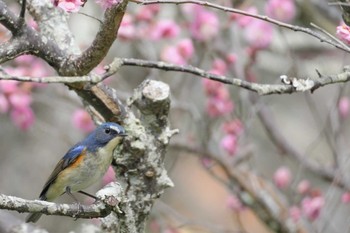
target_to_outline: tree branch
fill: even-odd
[[[0,2],[0,23],[6,27],[7,29],[11,31],[14,36],[16,36],[21,30],[24,24],[23,23],[23,19],[22,19],[14,14],[2,0]]]
[[[70,84],[86,82],[92,84],[97,84],[101,82],[107,78],[113,75],[118,71],[120,67],[120,63],[119,60],[115,59],[112,63],[105,67],[106,72],[101,75],[99,75],[92,73],[88,75],[84,76],[78,76],[74,77],[70,76],[54,76],[40,77],[18,76],[14,76],[7,73],[0,67],[0,80],[12,80],[24,82],[48,83],[57,83]]]
[[[282,134],[276,125],[276,121],[274,120],[272,115],[267,106],[262,106],[257,113],[260,120],[262,124],[265,128],[267,133],[270,138],[274,143],[281,151],[283,153],[291,156],[306,168],[310,171],[314,173],[325,180],[333,183],[342,188],[350,189],[350,184],[346,183],[344,179],[338,175],[336,171],[328,167],[321,166],[316,162],[312,160],[308,159],[299,151],[294,147],[291,144]],[[254,104],[257,102],[257,97],[252,95],[250,97],[251,102]]]
[[[20,198],[12,196],[7,196],[0,193],[0,209],[12,210],[21,213],[26,212],[35,213],[39,212],[48,215],[55,215],[66,216],[76,218],[95,218],[104,217],[111,213],[112,208],[108,207],[102,202],[98,202],[94,204],[90,205],[66,204],[58,204],[50,202],[35,200],[27,200]]]
[[[42,213],[48,215],[55,215],[66,216],[76,218],[97,218],[104,217],[108,215],[113,211],[118,213],[120,211],[118,207],[119,204],[122,199],[122,188],[118,183],[114,182],[115,183],[110,183],[96,193],[96,195],[100,200],[91,205],[71,204],[56,204],[56,203],[38,200],[27,200],[20,198],[12,196],[7,196],[3,194],[0,194],[0,209],[4,209],[16,211],[22,213],[22,212],[37,213]]]
[[[140,112],[140,119],[135,118],[134,114],[130,111],[124,119],[123,125],[128,133],[128,137],[124,139],[123,147],[118,154],[123,156],[115,157],[116,165],[116,175],[123,186],[126,197],[130,202],[126,206],[126,202],[119,207],[126,213],[122,215],[118,215],[118,221],[123,229],[139,232],[144,232],[146,222],[152,208],[154,200],[160,197],[166,188],[174,186],[168,175],[164,165],[164,159],[166,152],[166,148],[171,137],[179,131],[171,130],[169,125],[168,116],[170,105],[170,89],[168,85],[160,81],[146,80],[134,91],[134,95],[128,101],[129,106],[134,105]]]
[[[283,94],[289,94],[297,92],[310,90],[312,92],[323,86],[331,84],[346,82],[350,81],[350,67],[344,67],[344,71],[342,73],[330,75],[325,75],[319,74],[319,76],[314,79],[302,79],[294,78],[294,83],[292,82],[285,84],[264,84],[254,83],[243,80],[236,78],[229,78],[225,76],[221,75],[213,74],[199,68],[188,65],[183,65],[181,66],[164,62],[158,61],[152,61],[128,58],[121,58],[120,62],[122,66],[136,66],[141,67],[154,68],[167,71],[174,71],[179,72],[188,73],[205,78],[243,88],[257,93],[260,95]],[[300,83],[304,83],[306,81],[308,82],[308,86],[303,87],[299,87]]]
[[[300,233],[305,232],[304,227],[301,223],[293,223],[290,219],[288,213],[288,203],[279,195],[277,190],[273,189],[271,185],[267,181],[250,171],[241,169],[237,166],[233,167],[228,167],[222,156],[219,156],[214,154],[208,153],[208,150],[204,150],[200,148],[182,144],[171,144],[172,148],[197,155],[203,157],[209,158],[213,160],[214,164],[219,166],[228,177],[229,181],[225,182],[221,182],[234,192],[242,203],[249,208],[274,232],[298,232]],[[209,172],[213,175],[216,173]]]
[[[116,5],[106,10],[104,15],[103,24],[101,24],[99,31],[96,36],[90,47],[86,50],[79,56],[72,60],[67,60],[65,64],[61,67],[62,71],[59,73],[63,73],[67,75],[84,75],[88,73],[100,63],[106,55],[116,38],[120,24],[124,15],[128,2],[128,0],[122,0]]]
[[[350,47],[339,44],[337,41],[331,40],[318,33],[314,31],[309,28],[293,25],[267,17],[268,16],[249,13],[245,11],[223,6],[205,1],[195,0],[134,0],[132,1],[142,5],[157,4],[195,4],[207,7],[210,7],[215,9],[224,11],[243,15],[248,16],[268,22],[276,25],[280,27],[289,29],[295,31],[299,31],[307,34],[318,39],[322,42],[324,42],[346,52],[350,53]],[[346,0],[341,0],[344,1]]]

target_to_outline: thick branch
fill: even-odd
[[[159,81],[149,80],[145,80],[135,91],[128,104],[133,105],[140,110],[140,119],[135,118],[131,111],[124,119],[123,124],[128,133],[128,137],[124,140],[123,147],[119,153],[121,156],[116,157],[116,173],[119,180],[124,187],[126,196],[130,203],[126,206],[122,204],[120,207],[126,213],[122,215],[118,215],[120,224],[124,231],[122,232],[135,232],[131,229],[137,229],[137,232],[144,232],[147,220],[153,205],[154,200],[160,197],[166,188],[174,186],[168,175],[164,167],[164,158],[169,140],[178,131],[170,129],[168,118],[168,114],[170,106],[170,89],[168,85]],[[136,224],[136,228],[131,227]]]
[[[12,60],[20,55],[28,53],[28,49],[27,46],[23,45],[23,41],[19,38],[13,38],[10,40],[0,44],[0,64]]]
[[[100,63],[106,55],[116,38],[118,30],[126,9],[129,0],[122,0],[116,5],[106,10],[104,16],[103,23],[100,28],[93,42],[89,48],[81,55],[73,60],[67,60],[66,64],[62,66],[60,73],[63,73],[71,75],[84,75],[88,73]]]
[[[0,1],[0,23],[3,25],[12,32],[13,35],[16,36],[22,27],[23,25],[23,19],[15,15],[8,7],[3,1]]]
[[[314,31],[309,28],[293,25],[276,20],[268,17],[264,15],[259,15],[240,10],[234,8],[226,7],[216,4],[204,1],[196,0],[134,0],[134,2],[139,3],[144,5],[153,4],[195,4],[213,8],[227,12],[235,13],[259,19],[276,25],[280,27],[286,28],[295,31],[299,31],[307,34],[318,39],[322,42],[324,42],[344,51],[350,52],[350,47],[340,44],[336,41],[328,39],[322,35]],[[341,0],[344,1],[346,0]]]

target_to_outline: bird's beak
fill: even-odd
[[[124,137],[129,136],[125,133],[122,134],[120,134],[117,136]]]

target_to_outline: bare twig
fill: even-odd
[[[136,59],[128,58],[121,58],[120,61],[122,67],[123,65],[130,66],[137,66],[141,67],[154,68],[167,71],[174,71],[179,72],[188,73],[205,78],[240,87],[258,93],[259,95],[282,94],[287,94],[294,93],[300,91],[304,91],[306,89],[300,90],[292,85],[276,84],[264,84],[254,83],[243,80],[236,78],[229,78],[225,76],[221,75],[214,74],[190,65],[181,65],[183,66],[157,61],[152,61]],[[306,90],[314,91],[320,87],[331,84],[344,82],[348,82],[350,79],[350,71],[346,66],[343,72],[338,74],[330,75],[324,75],[320,74],[320,77],[310,80],[310,86]],[[303,81],[305,79],[295,79]]]
[[[24,82],[48,83],[57,83],[70,84],[84,82],[88,82],[92,84],[96,84],[101,82],[105,79],[113,75],[118,71],[120,67],[120,63],[118,59],[115,59],[112,63],[105,67],[106,71],[106,72],[101,75],[99,75],[92,73],[88,75],[84,76],[79,76],[75,77],[71,76],[52,76],[42,77],[36,78],[38,77],[22,76],[14,76],[7,73],[0,67],[0,80],[12,80]]]
[[[329,37],[330,38],[335,41],[339,44],[344,45],[342,46],[347,47],[347,45],[340,40],[324,29],[317,25],[313,23],[310,23],[311,26],[319,30]]]

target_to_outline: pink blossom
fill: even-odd
[[[10,94],[14,92],[17,92],[18,90],[18,83],[17,81],[9,80],[1,80],[0,83],[0,90],[5,94]]]
[[[218,59],[218,58],[213,61],[212,69],[219,73],[220,75],[224,75],[227,71],[227,65],[225,61],[221,59]]]
[[[27,107],[27,108],[13,108],[10,114],[11,119],[16,126],[22,130],[26,130],[34,123],[35,117],[34,119],[34,114],[31,108]]]
[[[95,126],[90,116],[86,111],[82,109],[77,109],[73,114],[72,123],[73,121],[73,126],[82,131],[86,133],[88,133],[92,131],[95,127]]]
[[[202,157],[201,160],[202,165],[207,168],[210,168],[214,163],[212,159],[208,157]]]
[[[125,40],[129,40],[135,38],[136,34],[136,31],[135,27],[133,23],[133,19],[131,15],[127,14],[125,14],[121,23],[120,27],[118,31],[118,38],[124,39]]]
[[[273,36],[273,26],[265,21],[255,19],[248,24],[244,29],[243,33],[245,38],[250,45],[252,47],[256,49],[263,49],[267,48],[270,44],[272,40]]]
[[[350,203],[350,192],[346,192],[342,194],[341,198],[341,202],[345,204],[346,204]]]
[[[32,97],[28,93],[20,92],[16,92],[10,95],[9,96],[9,102],[12,106],[14,108],[21,108],[19,109],[25,108],[29,108],[29,106],[32,102]]]
[[[212,97],[222,100],[229,100],[230,98],[229,90],[225,87],[223,87],[218,89],[217,89],[215,93]]]
[[[223,83],[220,83],[220,82],[208,79],[203,79],[202,82],[205,91],[207,95],[215,96],[217,92],[217,90],[221,88],[225,88]]]
[[[228,114],[232,112],[234,108],[233,102],[231,100],[227,99],[221,99],[213,97],[210,97],[207,102],[207,106],[206,110],[209,116],[212,117],[217,117],[222,116]]]
[[[288,187],[290,185],[292,177],[290,170],[286,167],[282,166],[283,167],[278,168],[274,174],[273,177],[274,182],[277,187],[281,189]]]
[[[36,30],[38,30],[38,25],[36,21],[35,21],[31,18],[30,18],[27,23],[28,23],[29,26]]]
[[[46,64],[42,63],[42,61],[38,59],[35,59],[33,63],[30,66],[30,68],[28,68],[28,76],[35,77],[43,77],[49,74]]]
[[[301,181],[300,181],[297,187],[297,190],[299,194],[304,194],[308,193],[308,192],[310,189],[310,182],[307,180],[303,180]]]
[[[15,76],[23,76],[27,75],[28,68],[25,66],[20,66],[18,67],[5,67],[5,71],[9,74]],[[10,80],[3,80],[6,81],[12,81]]]
[[[15,60],[16,63],[21,64],[31,64],[35,58],[34,56],[30,55],[24,55],[17,57]]]
[[[194,17],[190,25],[190,31],[193,37],[198,40],[202,41],[206,41],[211,39],[215,37],[218,34],[219,30],[219,20],[217,16],[217,15],[212,12],[209,11],[202,7],[196,7],[197,11],[194,12]]]
[[[115,174],[116,175],[114,170],[112,166],[109,166],[109,167],[106,173],[103,177],[102,181],[103,185],[105,185],[116,180]]]
[[[120,0],[96,0],[96,4],[97,2],[103,9],[107,9],[120,2]]]
[[[336,31],[336,33],[337,37],[349,45],[350,45],[350,27],[345,24],[345,23],[340,24],[342,25],[337,26]]]
[[[243,28],[247,26],[249,23],[255,19],[250,16],[247,16],[239,14],[232,13],[230,18],[232,19],[230,20],[235,20],[239,26]],[[257,14],[258,12],[257,8],[253,6],[246,9],[244,10],[248,13],[253,14]]]
[[[141,6],[136,13],[136,19],[142,21],[151,21],[157,15],[160,10],[160,5],[158,4],[150,4],[152,5]]]
[[[169,62],[180,65],[184,65],[186,62],[184,58],[180,55],[178,49],[174,46],[166,46],[162,51],[160,57],[161,55],[161,59],[167,62]]]
[[[185,40],[182,40],[174,46],[168,46],[163,49],[161,53],[161,58],[165,61],[180,65],[182,65],[186,64],[189,59],[193,56],[194,50],[193,46],[192,41],[188,39],[183,39]]]
[[[265,9],[267,16],[279,20],[283,22],[288,22],[292,21],[295,16],[296,12],[296,7],[294,1],[295,0],[270,0],[265,4]]]
[[[78,12],[83,4],[84,3],[80,0],[54,0],[54,4],[62,9],[67,12]]]
[[[319,217],[321,210],[323,207],[325,203],[325,201],[323,197],[321,196],[317,196],[315,197],[306,197],[303,199],[301,204],[303,213],[310,221],[314,221],[315,220]]]
[[[230,195],[227,199],[227,206],[234,211],[241,211],[245,208],[244,207],[241,201],[240,201],[236,195]]]
[[[194,52],[194,47],[191,39],[187,38],[183,39],[177,43],[177,47],[178,53],[185,59],[183,60],[187,60],[189,59],[193,56]]]
[[[298,222],[301,216],[301,212],[300,208],[296,206],[292,206],[289,210],[289,215],[294,222]]]
[[[162,21],[158,21],[150,28],[149,37],[150,39],[154,40],[158,40],[168,38],[172,38],[176,37],[179,33],[180,32],[180,28],[177,24],[177,23],[171,20],[160,20]]]
[[[242,123],[239,119],[235,119],[224,123],[223,125],[223,129],[225,133],[230,134],[238,135],[239,134],[243,131],[243,127]]]
[[[230,156],[234,155],[237,149],[237,137],[235,135],[231,134],[226,134],[222,140],[221,139],[220,145]]]
[[[344,96],[339,99],[338,106],[338,111],[341,118],[344,119],[348,117],[349,116],[350,108],[350,100],[349,98]]]
[[[6,113],[9,109],[9,104],[7,98],[4,96],[6,95],[0,94],[0,113]]]
[[[231,53],[226,56],[226,61],[230,64],[235,64],[237,60],[237,55],[233,53]]]

